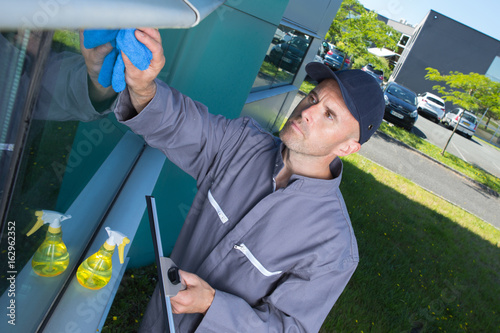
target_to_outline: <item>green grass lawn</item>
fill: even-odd
[[[491,135],[495,134],[496,131],[498,126],[497,124],[492,124],[488,126],[485,126],[487,125],[481,123],[482,124],[478,125],[478,128],[476,129],[484,131]]]
[[[410,181],[382,167],[359,155],[355,154],[343,159],[345,169],[341,187],[357,238],[360,255],[360,263],[350,282],[323,324],[321,332],[491,332],[500,330],[500,318],[498,314],[500,307],[500,231],[476,217],[421,188]],[[127,271],[102,332],[135,332],[156,282],[156,274],[154,265]]]
[[[323,325],[322,332],[453,332],[461,331],[482,332],[491,332],[500,330],[500,318],[497,313],[500,308],[500,231],[476,217],[422,189],[410,181],[385,169],[358,155],[354,155],[345,159],[345,170],[342,189],[353,223],[360,251],[360,264],[351,281]]]
[[[304,80],[299,90],[307,94],[313,89],[315,88],[316,84],[312,83],[308,81]]]

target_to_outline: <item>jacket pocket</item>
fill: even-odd
[[[209,201],[212,206],[216,211],[219,218],[223,224],[227,222],[228,220],[227,216],[225,214],[222,210],[221,208],[214,198],[210,190],[208,192],[208,197]]]
[[[277,275],[282,273],[282,271],[276,271],[272,272],[266,269],[251,252],[246,246],[245,244],[241,243],[241,244],[237,245],[239,244],[234,245],[234,248],[242,252],[251,263],[256,268],[265,276],[269,277],[270,276]]]

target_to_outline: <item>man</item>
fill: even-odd
[[[163,151],[169,159],[197,180],[198,191],[171,256],[181,269],[181,276],[188,288],[171,299],[177,332],[312,332],[317,331],[354,272],[359,259],[355,237],[339,187],[343,165],[338,157],[357,152],[380,125],[384,110],[384,99],[378,84],[371,76],[359,70],[334,73],[321,64],[313,63],[306,67],[307,73],[320,83],[295,109],[280,134],[279,139],[264,131],[250,118],[230,119],[210,114],[205,106],[190,99],[155,78],[164,64],[160,35],[155,29],[137,30],[136,37],[152,51],[153,59],[149,69],[139,72],[124,55],[127,89],[119,95],[115,112],[118,119],[145,138],[148,144]],[[166,324],[157,287],[141,325],[141,332],[164,332]]]

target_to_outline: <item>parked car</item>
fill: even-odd
[[[363,67],[360,69],[366,72],[375,78],[381,87],[382,87],[384,79],[384,74],[382,70],[376,69],[374,68],[372,64],[368,64]]]
[[[324,64],[331,68],[334,71],[344,69],[348,69],[350,66],[350,59],[341,51],[337,49],[332,45],[331,44],[331,48],[324,57]]]
[[[269,61],[273,63],[273,64],[293,73],[297,72],[300,65],[308,48],[309,44],[308,40],[301,36],[296,36],[289,41],[278,44],[274,46],[271,50],[269,54]]]
[[[415,93],[409,89],[395,82],[391,82],[384,88],[385,108],[384,119],[390,122],[403,127],[409,131],[412,129],[418,117],[418,113],[416,109],[417,103],[417,97]]]
[[[313,60],[313,62],[325,63],[324,62],[324,58],[327,53],[330,49],[329,45],[327,42],[323,42],[318,48],[318,50]]]
[[[470,139],[474,134],[477,128],[478,120],[476,116],[470,112],[466,111],[462,118],[458,127],[457,126],[457,131],[461,133]],[[456,125],[461,116],[464,111],[462,108],[457,108],[446,113],[442,120],[443,125],[449,128],[453,129]]]
[[[428,92],[418,95],[418,102],[417,109],[418,113],[426,117],[429,117],[437,123],[439,123],[443,117],[445,113],[445,105],[444,100],[437,96]]]

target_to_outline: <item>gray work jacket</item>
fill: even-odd
[[[150,146],[160,149],[170,160],[196,179],[198,191],[170,257],[184,270],[195,273],[216,289],[215,298],[206,314],[174,315],[177,332],[317,332],[353,273],[359,260],[356,240],[339,186],[342,172],[342,163],[337,157],[330,166],[334,180],[322,180],[293,175],[286,187],[275,190],[274,179],[283,166],[281,141],[264,130],[251,118],[227,119],[222,116],[210,114],[205,106],[192,100],[157,80],[157,94],[138,116],[131,105],[127,89],[120,95],[115,112],[118,119],[142,136]],[[150,302],[142,331],[160,332],[163,328],[160,304],[157,299]]]

